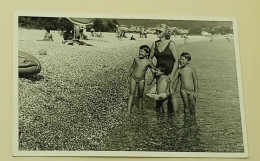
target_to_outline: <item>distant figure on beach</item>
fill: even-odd
[[[132,107],[134,97],[136,92],[136,88],[138,85],[138,106],[139,108],[143,108],[143,95],[145,84],[145,75],[148,68],[151,68],[155,70],[156,68],[152,61],[150,60],[149,59],[150,51],[150,47],[146,45],[143,45],[139,47],[139,57],[134,58],[134,60],[130,70],[129,79],[130,79],[129,84],[130,82],[130,90],[128,104],[128,114],[130,114],[131,110],[131,105]]]
[[[127,28],[122,26],[120,28],[119,25],[116,25],[116,37],[121,41],[123,36],[123,38],[127,38],[126,33],[126,32],[128,29]]]
[[[91,28],[90,33],[91,31],[91,36],[94,37],[95,37],[95,29],[93,28]]]
[[[102,38],[103,36],[102,32],[100,30],[96,35],[98,36],[96,37]]]
[[[147,37],[147,31],[145,29],[143,33],[145,37],[146,39]]]
[[[147,38],[147,31],[143,28],[142,28],[139,33],[140,34],[140,38],[144,38],[143,37]]]
[[[188,37],[185,33],[183,36],[184,40],[184,44],[188,43],[187,42]]]
[[[177,81],[173,82],[175,77],[176,72],[178,68],[179,61],[177,48],[175,44],[172,40],[170,40],[171,35],[171,31],[169,27],[165,24],[161,24],[158,29],[157,32],[157,36],[159,39],[152,44],[150,56],[150,60],[151,60],[155,57],[157,61],[156,66],[162,65],[163,64],[166,68],[164,75],[167,75],[171,82],[172,82],[170,88],[170,97],[168,97],[170,101],[172,106],[167,109],[173,110],[175,112],[179,111],[178,110],[178,103],[176,91],[177,89]],[[164,101],[167,101],[167,99],[163,100],[160,100],[156,101],[156,110],[160,109]]]
[[[120,29],[119,31],[119,25],[116,25],[116,35],[119,40],[123,40],[121,38],[122,34]]]
[[[132,35],[130,39],[131,40],[136,40],[133,35]]]
[[[53,41],[53,38],[51,32],[50,34],[50,29],[46,29],[46,32],[43,39],[41,40],[36,40],[39,41]]]
[[[67,28],[65,32],[63,34],[63,39],[65,39],[61,42],[64,44],[73,45],[73,29]]]
[[[69,28],[67,29],[66,30],[63,34],[63,39],[66,40],[73,40],[73,36],[72,29]]]
[[[60,36],[61,38],[63,34],[63,31],[61,30],[59,30],[58,33]]]
[[[180,67],[177,72],[177,79],[181,80],[180,81],[180,92],[182,100],[184,104],[184,113],[187,114],[190,112],[190,114],[194,115],[195,113],[195,106],[196,100],[198,97],[198,86],[197,75],[195,69],[189,66],[190,64],[191,59],[191,55],[189,53],[185,52],[183,52],[180,56]]]
[[[146,95],[156,100],[163,100],[167,99],[170,93],[169,89],[170,85],[170,80],[168,79],[168,75],[164,75],[166,68],[163,64],[159,65],[158,65],[156,70],[154,73],[154,77],[150,83],[147,84],[152,86],[152,87],[148,93]],[[159,113],[158,109],[159,110],[162,112],[167,111],[168,105],[167,106],[168,101],[163,101],[161,107],[157,109],[156,109]]]
[[[83,30],[84,32],[84,27],[80,27],[79,30],[79,36],[80,40],[83,40],[85,36],[84,37]]]
[[[212,42],[214,37],[213,36],[212,34],[210,37],[210,42]]]

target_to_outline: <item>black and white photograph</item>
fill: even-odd
[[[14,16],[13,73],[14,78],[13,83],[14,96],[13,111],[13,156],[110,156],[133,157],[215,157],[244,158],[248,157],[246,130],[240,62],[237,24],[235,19],[226,18],[180,17],[173,17],[139,15],[115,16],[72,15],[18,14]]]

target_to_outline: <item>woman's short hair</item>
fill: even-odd
[[[170,28],[170,27],[165,24],[161,24],[160,26],[159,24],[159,28],[164,28],[165,30],[165,39],[170,39],[172,31]]]

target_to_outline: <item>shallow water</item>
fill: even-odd
[[[155,102],[146,96],[144,100],[144,109],[140,109],[134,108],[131,116],[122,117],[117,121],[120,123],[116,128],[112,128],[109,133],[109,139],[105,143],[109,145],[103,150],[159,151],[184,152],[243,152],[243,142],[238,92],[238,88],[236,75],[233,43],[220,41],[217,41],[213,43],[207,42],[202,43],[209,46],[205,49],[201,49],[202,42],[197,42],[186,45],[180,46],[178,50],[190,50],[193,55],[192,66],[197,69],[199,82],[199,98],[197,102],[196,112],[196,116],[184,116],[182,101],[178,96],[180,114],[172,115],[169,116],[167,113],[158,115],[155,111]],[[213,61],[203,61],[201,58],[211,59]]]

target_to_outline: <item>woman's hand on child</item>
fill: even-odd
[[[128,77],[126,81],[128,82],[126,83],[130,83],[131,77]]]
[[[153,82],[151,81],[146,84],[149,86],[151,86]]]
[[[171,76],[170,75],[166,77],[168,78],[166,79],[167,83],[171,82]]]
[[[194,99],[194,100],[198,99],[198,93],[196,92],[194,92],[194,97],[193,95]]]

